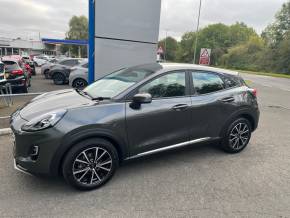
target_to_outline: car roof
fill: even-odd
[[[14,59],[10,58],[12,59],[2,59],[2,61],[5,65],[5,62],[10,62],[19,63],[19,61],[15,59]]]
[[[141,69],[145,69],[150,70],[155,72],[160,71],[166,71],[183,70],[187,70],[206,71],[214,72],[218,73],[231,75],[236,76],[240,75],[239,74],[237,71],[233,71],[225,69],[218,68],[200,65],[193,64],[179,63],[153,63],[149,64],[139,65],[132,68]]]
[[[237,71],[233,71],[225,69],[217,68],[208,66],[192,64],[173,63],[161,63],[160,65],[164,68],[162,69],[170,70],[185,69],[201,71],[208,71],[220,73],[225,74],[235,75],[235,76],[239,74]]]

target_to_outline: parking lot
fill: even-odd
[[[250,144],[241,154],[229,155],[217,149],[215,144],[208,144],[196,145],[177,150],[155,155],[126,163],[118,170],[116,176],[105,186],[100,189],[89,192],[79,192],[66,185],[62,179],[40,178],[23,174],[13,169],[12,142],[10,136],[0,136],[0,157],[1,161],[0,170],[0,217],[37,217],[41,216],[56,217],[238,217],[290,217],[290,144],[290,94],[286,87],[290,87],[290,80],[284,80],[280,83],[275,83],[275,79],[256,76],[244,76],[252,81],[252,85],[258,89],[258,95],[261,113],[259,127],[252,137]],[[52,87],[49,80],[45,80],[39,76],[35,76],[30,92],[38,92],[38,85],[43,88],[47,84],[47,91]],[[65,88],[65,85],[58,88]]]

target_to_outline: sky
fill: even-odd
[[[37,39],[40,37],[61,38],[65,38],[65,33],[68,29],[68,21],[74,15],[88,15],[88,0],[0,0],[0,36],[17,38],[18,37],[29,39]],[[274,20],[275,14],[287,0],[202,0],[202,6],[200,22],[200,27],[219,22],[227,24],[232,24],[238,21],[243,22],[252,27],[259,33],[270,23]],[[197,20],[199,0],[162,0],[160,27],[160,31],[159,38],[163,38],[167,34],[176,38],[180,39],[183,33],[189,31],[195,31],[197,24]]]

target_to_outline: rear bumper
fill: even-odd
[[[25,77],[21,77],[19,78],[11,79],[7,79],[5,82],[7,85],[8,83],[12,85],[10,86],[13,88],[21,88],[25,86],[26,84],[26,79]]]

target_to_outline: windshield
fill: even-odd
[[[127,68],[115,72],[95,82],[89,86],[83,91],[93,98],[103,97],[106,98],[111,98],[116,96],[135,84],[141,81],[145,78],[147,77],[154,72],[148,70],[142,69],[137,69]]]

